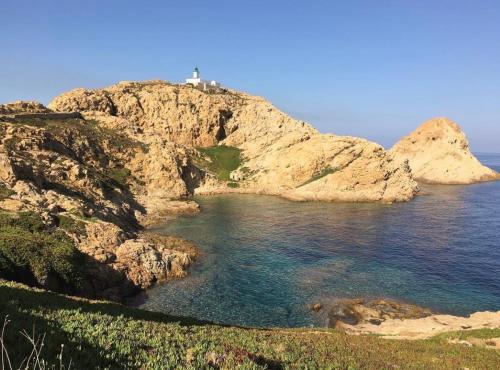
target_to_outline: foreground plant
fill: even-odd
[[[462,344],[464,339],[473,344],[472,338],[481,338],[485,341],[500,337],[500,329],[471,330],[448,333],[427,340],[388,340],[377,336],[361,335],[348,335],[338,330],[317,328],[273,329],[232,327],[140,310],[106,302],[72,298],[0,280],[0,315],[10,315],[9,332],[20,332],[35,325],[39,333],[47,333],[43,338],[30,334],[31,342],[22,335],[10,335],[2,341],[9,350],[10,359],[15,366],[9,367],[7,360],[4,369],[9,370],[17,369],[33,350],[33,343],[38,343],[33,358],[39,357],[39,362],[31,360],[31,368],[40,369],[61,368],[90,369],[104,368],[113,369],[211,369],[215,368],[234,369],[296,369],[300,368],[319,369],[464,369],[500,369],[499,351],[479,346]],[[64,358],[72,360],[71,364],[64,368],[60,343],[65,343]]]
[[[34,326],[31,334],[24,330],[20,331],[21,337],[27,341],[31,350],[21,361],[18,365],[14,364],[9,355],[9,351],[5,342],[5,332],[8,324],[11,322],[8,315],[4,319],[2,330],[0,336],[1,364],[1,370],[18,370],[25,369],[42,370],[59,368],[59,370],[67,370],[71,369],[72,363],[71,358],[67,366],[64,363],[63,358],[64,344],[61,344],[60,352],[57,356],[56,363],[51,364],[49,360],[44,359],[42,353],[45,344],[46,334],[36,335]]]

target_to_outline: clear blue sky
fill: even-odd
[[[427,118],[444,115],[456,120],[465,130],[475,151],[500,152],[500,0],[410,0],[280,1],[266,0],[156,1],[96,0],[76,1],[2,0],[0,6],[0,33],[2,41],[0,59],[0,102],[22,99],[34,99],[47,103],[57,94],[76,87],[101,87],[123,80],[163,79],[181,82],[197,64],[204,77],[220,80],[224,85],[266,97],[277,106],[293,116],[310,122],[322,131],[366,137],[388,147]]]

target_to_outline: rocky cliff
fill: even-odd
[[[476,182],[493,180],[498,178],[498,174],[489,168],[482,165],[470,151],[468,140],[458,124],[447,118],[434,118],[424,123],[413,132],[399,141],[390,151],[397,161],[403,162],[407,160],[415,177],[420,181],[429,183],[450,184],[468,184]]]
[[[147,287],[160,280],[183,275],[197,252],[189,243],[173,238],[154,237],[142,231],[140,221],[146,214],[144,206],[136,199],[135,190],[143,184],[126,166],[135,159],[145,155],[147,147],[116,130],[99,127],[96,122],[77,118],[67,119],[68,115],[54,113],[41,105],[29,102],[18,102],[0,107],[0,150],[0,277],[9,278],[72,294],[118,299],[138,289]]]
[[[238,92],[225,90],[207,93],[189,86],[174,85],[160,81],[146,82],[123,82],[104,89],[90,90],[77,89],[61,95],[51,102],[50,108],[60,112],[79,111],[87,118],[97,120],[101,126],[115,129],[148,146],[150,152],[137,156],[129,162],[132,172],[145,182],[144,202],[147,206],[157,204],[157,199],[173,198],[189,194],[235,191],[280,195],[297,200],[368,201],[394,202],[410,200],[418,189],[407,166],[395,162],[380,145],[358,138],[321,134],[307,123],[292,119],[261,98]],[[223,145],[241,149],[241,164],[230,173],[231,180],[218,177],[199,163],[209,161],[196,148]]]

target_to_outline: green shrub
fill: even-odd
[[[228,185],[227,186],[231,188],[239,188],[239,184],[235,182],[230,182],[226,184]]]
[[[12,189],[7,188],[7,187],[4,183],[0,183],[0,200],[3,200],[8,198],[15,193]]]
[[[72,293],[80,290],[84,281],[84,273],[83,266],[85,262],[84,256],[75,246],[72,240],[64,232],[57,230],[52,232],[47,229],[39,217],[33,213],[28,212],[18,215],[1,215],[0,220],[0,276],[10,279],[24,282],[31,284],[49,285],[57,290]]]
[[[119,184],[123,186],[125,186],[129,177],[131,173],[129,169],[125,168],[115,168],[108,171],[107,175]]]
[[[78,236],[86,236],[86,231],[85,222],[84,222],[73,217],[64,215],[60,215],[59,218],[59,227],[63,229],[69,233]]]
[[[45,229],[46,225],[42,221],[40,217],[36,213],[32,212],[20,212],[16,214],[4,213],[0,213],[0,227],[4,227],[9,226],[18,227],[30,232],[39,232]]]

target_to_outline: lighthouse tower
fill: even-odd
[[[186,80],[186,84],[190,84],[196,87],[198,87],[205,91],[207,90],[220,88],[220,84],[216,81],[212,80],[213,81],[203,80],[200,77],[200,72],[198,67],[195,67],[192,73],[192,78],[187,78]]]

